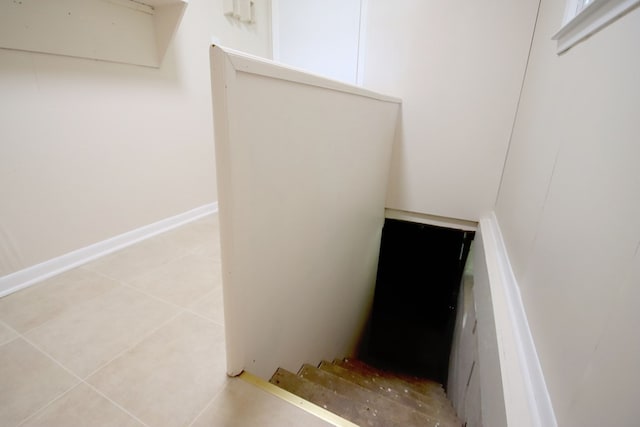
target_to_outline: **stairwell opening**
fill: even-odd
[[[456,316],[457,303],[461,280],[474,232],[392,219],[386,219],[383,230],[374,301],[368,329],[359,348],[358,357],[371,365],[384,369],[434,380],[442,384],[447,384],[449,361]]]

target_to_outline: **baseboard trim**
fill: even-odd
[[[337,427],[359,427],[355,424],[319,406],[281,388],[245,371],[240,374],[239,378],[253,385],[274,396],[286,401],[291,404]]]
[[[118,250],[203,217],[218,211],[218,203],[214,202],[162,220],[113,237],[49,260],[10,274],[0,278],[0,297],[2,297],[69,270]]]
[[[480,229],[484,246],[497,334],[500,359],[500,367],[502,374],[508,425],[529,425],[537,427],[557,427],[557,423],[529,325],[516,278],[513,272],[496,215],[492,213],[480,220]]]

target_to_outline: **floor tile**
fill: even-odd
[[[210,215],[201,219],[175,229],[163,234],[168,241],[190,251],[199,250],[199,248],[208,243],[219,241],[219,231],[217,215]]]
[[[8,427],[16,425],[28,416],[34,413],[52,400],[77,384],[78,380],[20,337],[0,347],[0,425]]]
[[[63,313],[69,308],[82,302],[87,301],[117,287],[118,283],[99,274],[81,268],[77,268],[0,299],[0,319],[21,333],[28,331]]]
[[[205,240],[203,243],[192,250],[192,253],[200,255],[206,258],[216,262],[221,262],[221,254],[220,243],[218,238],[210,240]]]
[[[26,422],[20,427],[80,427],[84,426],[99,427],[143,427],[143,425],[85,384],[81,383],[53,403],[41,412]]]
[[[0,321],[0,345],[4,344],[10,341],[18,336],[17,333],[2,323]]]
[[[222,287],[218,285],[215,289],[196,302],[191,307],[192,311],[213,321],[221,325],[224,325],[224,312]]]
[[[193,224],[207,224],[212,227],[213,227],[217,230],[219,227],[219,215],[216,211],[216,213],[210,214],[203,217],[193,222]]]
[[[83,378],[125,350],[178,312],[177,308],[129,288],[122,286],[101,296],[70,309],[66,313],[39,327],[25,334],[33,342],[79,376]]]
[[[158,235],[117,252],[111,254],[85,265],[84,268],[101,273],[118,280],[128,281],[156,269],[165,264],[186,254],[188,252],[177,245],[173,244],[162,235]]]
[[[250,427],[254,426],[269,427],[297,426],[314,427],[324,427],[332,425],[299,408],[288,403],[240,379],[235,378],[229,380],[224,389],[190,427],[209,427],[213,426],[236,427]]]
[[[169,427],[187,425],[195,418],[224,386],[227,380],[225,372],[225,353],[223,328],[219,325],[188,313],[183,313],[150,336],[138,345],[90,377],[88,381],[108,397],[119,404],[148,425]]]
[[[127,284],[164,300],[183,307],[187,307],[220,285],[220,265],[214,261],[209,261],[198,255],[189,254],[176,260],[172,261],[149,273],[127,282]]]

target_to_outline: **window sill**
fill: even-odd
[[[598,31],[621,16],[640,4],[640,0],[595,0],[571,19],[554,35],[552,39],[557,41],[557,53],[561,54],[582,40]]]

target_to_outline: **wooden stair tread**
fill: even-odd
[[[349,370],[360,373],[365,376],[373,376],[390,385],[394,383],[399,384],[403,384],[403,387],[410,389],[419,394],[438,396],[442,396],[447,397],[441,384],[431,380],[418,378],[407,375],[403,375],[382,370],[355,359],[338,359],[333,362],[335,364]]]
[[[387,384],[383,384],[375,377],[367,376],[352,370],[347,369],[335,364],[324,361],[320,364],[319,369],[329,372],[344,379],[402,404],[427,415],[431,415],[435,414],[443,417],[455,417],[455,412],[450,404],[449,400],[440,396],[434,397],[423,395],[415,392],[414,390],[405,388],[402,383],[394,383],[392,388]]]
[[[432,380],[400,374],[379,369],[357,359],[339,359],[333,362],[336,365],[368,378],[372,381],[383,387],[390,388],[391,392],[395,391],[399,394],[405,393],[428,405],[433,405],[434,403],[447,413],[451,413],[457,418],[455,411],[442,386],[442,385]]]
[[[354,402],[350,399],[311,381],[300,377],[286,370],[279,368],[270,380],[270,382],[300,397],[326,409],[360,426],[377,427],[393,426],[394,427],[401,427],[403,424],[397,424],[387,420],[383,417],[378,415],[378,411],[370,406]]]
[[[309,365],[304,365],[297,375],[334,391],[342,396],[347,397],[353,402],[358,402],[374,408],[385,408],[385,414],[389,414],[395,422],[405,425],[436,425],[439,420],[394,400],[387,397],[377,392],[360,386],[331,373]]]
[[[435,382],[381,370],[354,359],[344,359],[331,362],[322,362],[318,368],[310,365],[303,365],[297,375],[279,367],[269,382],[363,427],[460,427],[461,423],[454,410],[441,385]]]

